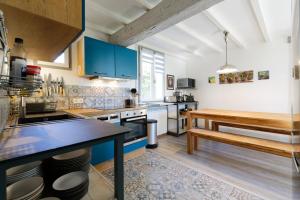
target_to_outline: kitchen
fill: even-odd
[[[1,64],[0,100],[2,132],[0,142],[0,179],[0,199],[105,199],[201,199],[299,199],[299,133],[298,129],[299,97],[299,19],[299,0],[223,0],[174,1],[170,0],[133,0],[117,1],[102,0],[46,1],[12,1],[2,0],[0,4],[2,13],[1,54],[8,50],[8,56]],[[11,65],[13,57],[25,58],[26,64],[26,75]]]

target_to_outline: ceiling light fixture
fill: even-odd
[[[238,71],[238,69],[233,65],[228,64],[228,38],[229,32],[227,31],[222,32],[224,33],[224,37],[226,46],[226,61],[225,65],[221,66],[219,70],[217,70],[217,73],[220,74],[233,73]]]

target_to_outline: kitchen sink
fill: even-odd
[[[18,124],[26,124],[35,123],[51,121],[57,121],[61,120],[74,119],[79,117],[76,117],[67,113],[61,112],[52,112],[54,113],[50,113],[34,114],[27,115],[23,118],[19,118],[18,120]]]

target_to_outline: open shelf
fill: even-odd
[[[37,92],[41,89],[43,81],[39,78],[37,78],[30,80],[25,77],[19,77],[3,75],[0,75],[0,89],[2,89],[8,91],[8,94],[11,95],[28,96],[32,94],[33,92]]]

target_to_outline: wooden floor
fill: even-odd
[[[185,135],[178,137],[164,135],[159,138],[159,147],[153,151],[155,151],[167,157],[172,160],[180,161],[183,164],[201,171],[211,176],[234,185],[247,191],[255,194],[265,199],[276,200],[300,200],[300,184],[294,184],[300,180],[299,176],[295,171],[293,163],[291,159],[265,153],[224,144],[206,140],[203,139],[199,140],[199,149],[192,155],[188,155],[186,152],[186,139]],[[108,162],[103,165],[96,166],[97,170],[100,172],[108,167],[112,167],[113,162]],[[129,155],[125,159],[131,159],[140,155],[144,152],[140,150]],[[106,195],[112,197],[112,188]]]
[[[209,175],[242,188],[247,191],[254,193],[266,199],[274,200],[281,199],[279,200],[300,199],[300,185],[295,183],[299,182],[299,176],[295,170],[294,165],[291,159],[256,151],[234,146],[206,140],[202,139],[199,139],[199,150],[195,151],[193,155],[188,155],[186,152],[186,139],[185,135],[178,137],[165,135],[159,138],[159,147],[156,151],[161,153],[169,158],[179,161],[184,164],[197,169]]]

